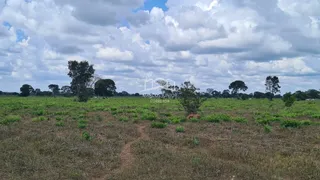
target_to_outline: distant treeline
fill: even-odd
[[[198,92],[199,89],[189,82],[185,82],[180,86],[173,85],[166,81],[162,80],[157,81],[158,84],[161,90],[161,94],[155,95],[156,94],[141,95],[138,93],[131,94],[125,91],[119,92],[116,91],[116,83],[111,79],[103,79],[94,75],[95,69],[86,61],[68,61],[68,67],[69,71],[68,75],[71,79],[70,86],[62,86],[61,88],[56,84],[51,84],[47,87],[52,91],[41,91],[39,88],[35,89],[29,84],[24,84],[20,89],[20,93],[13,92],[4,92],[0,91],[0,95],[11,96],[20,96],[24,97],[31,96],[54,96],[52,97],[61,96],[68,97],[75,96],[81,102],[86,102],[89,98],[96,97],[107,97],[118,96],[123,97],[132,96],[136,97],[141,96],[148,97],[171,98],[181,97],[184,92],[189,96],[212,98],[235,98],[245,100],[251,98],[255,98],[259,99],[266,98],[270,100],[274,98],[283,98],[279,93],[281,88],[279,78],[276,76],[268,76],[265,80],[265,86],[266,90],[265,93],[261,92],[256,92],[248,94],[244,93],[248,88],[244,81],[238,80],[230,83],[229,87],[221,92],[217,91],[212,88],[208,88],[205,92]],[[302,91],[298,91],[293,94],[295,100],[320,99],[320,91],[313,89],[304,92]],[[292,96],[292,93],[286,93],[285,96]]]
[[[233,94],[228,90],[218,91],[208,88],[206,92],[199,92],[198,95],[202,97],[211,98],[236,98],[245,100],[251,98],[260,99],[269,98],[273,95],[269,92],[266,93],[262,92],[256,92],[248,94],[244,93]],[[56,92],[48,91],[42,91],[39,89],[35,89],[35,91],[32,87],[29,96],[46,96],[48,97],[53,96],[72,97],[77,95],[72,92],[69,86],[64,86]],[[142,97],[140,96],[147,97],[155,97],[162,98],[173,97],[171,92],[166,91],[161,94],[145,94],[133,93],[131,94],[125,91],[120,92],[115,92],[105,97]],[[310,99],[320,99],[320,91],[313,89],[305,91],[297,91],[293,93],[298,101]],[[12,92],[4,92],[0,91],[0,96],[23,96],[22,93]],[[96,95],[94,89],[88,88],[90,98],[91,97],[98,96],[100,95]],[[278,100],[283,97],[279,94],[272,97]]]

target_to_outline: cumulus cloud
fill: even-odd
[[[35,1],[7,0],[0,2],[0,20],[9,24],[0,26],[0,75],[1,79],[0,90],[18,91],[20,84],[28,82],[41,88],[46,88],[48,83],[67,84],[70,80],[67,75],[67,60],[86,60],[94,64],[98,74],[103,77],[115,79],[119,90],[127,90],[131,92],[139,92],[143,86],[143,82],[146,74],[152,74],[153,78],[160,78],[171,79],[179,83],[188,80],[192,80],[203,90],[210,87],[220,90],[226,89],[232,80],[242,79],[248,83],[249,91],[264,90],[263,86],[266,75],[279,75],[284,91],[295,90],[299,88],[319,88],[320,64],[320,26],[319,11],[320,5],[319,0],[167,0],[167,12],[157,6],[145,11],[142,7],[145,1],[141,0],[96,0],[92,1],[82,0],[57,0]],[[21,38],[21,32],[26,36]],[[303,80],[304,86],[299,84]]]

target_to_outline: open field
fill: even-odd
[[[305,101],[297,102],[290,108],[285,108],[282,101],[254,100],[245,101],[230,99],[208,99],[201,108],[201,119],[186,120],[183,109],[176,100],[157,101],[144,98],[127,98],[93,99],[86,103],[75,102],[72,98],[51,98],[31,97],[27,98],[9,97],[0,97],[0,179],[142,179],[202,179],[269,179],[320,179],[320,101]]]

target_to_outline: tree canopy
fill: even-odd
[[[237,80],[233,82],[229,85],[229,89],[233,91],[230,92],[233,94],[239,94],[237,93],[241,90],[242,91],[246,91],[248,88],[244,82],[240,80]]]
[[[33,93],[34,90],[32,86],[28,84],[24,84],[20,89],[20,94],[21,96],[25,97],[29,96],[32,92]]]
[[[107,97],[114,96],[116,92],[116,86],[114,81],[110,79],[102,79],[98,80],[95,84],[94,93],[98,96]]]
[[[88,61],[83,61],[79,62],[75,61],[69,61],[68,64],[69,71],[68,75],[72,78],[71,85],[72,92],[73,92],[77,95],[78,99],[80,102],[84,102],[88,100],[89,99],[89,95],[87,87],[87,84],[90,82],[93,77],[95,70],[94,71],[93,65],[89,65]]]

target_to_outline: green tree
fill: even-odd
[[[55,84],[51,84],[47,87],[52,91],[52,94],[54,97],[59,94],[59,89],[60,91],[59,87],[60,86]]]
[[[110,79],[102,79],[98,80],[95,84],[94,92],[97,96],[101,96],[106,97],[114,96],[116,92],[116,86],[114,81]]]
[[[296,99],[295,95],[290,93],[289,91],[288,93],[286,93],[284,94],[282,99],[284,102],[286,107],[291,107],[294,103],[296,100]]]
[[[279,92],[280,92],[280,90],[281,86],[279,84],[280,82],[278,77],[276,76],[268,76],[266,79],[265,85],[266,87],[266,92],[271,94],[268,96],[267,96],[270,101],[272,101],[275,94]]]
[[[24,97],[30,96],[30,94],[34,92],[34,90],[32,86],[27,84],[24,84],[20,89],[20,95]]]
[[[188,81],[182,84],[180,89],[179,90],[179,101],[185,110],[187,114],[187,115],[192,114],[196,114],[205,99],[200,98],[199,94],[197,92],[198,89],[191,83]]]
[[[84,102],[88,101],[89,97],[89,92],[88,94],[87,86],[88,82],[90,82],[93,77],[93,75],[95,71],[93,67],[93,65],[89,65],[88,61],[83,61],[79,62],[75,61],[69,61],[68,64],[69,71],[68,75],[72,78],[71,85],[72,92],[73,92],[77,95],[78,99],[78,101],[83,102]]]
[[[240,90],[242,91],[246,91],[248,88],[244,82],[240,80],[238,80],[233,82],[229,85],[229,89],[233,91],[230,92],[234,95],[238,96],[238,94]]]

